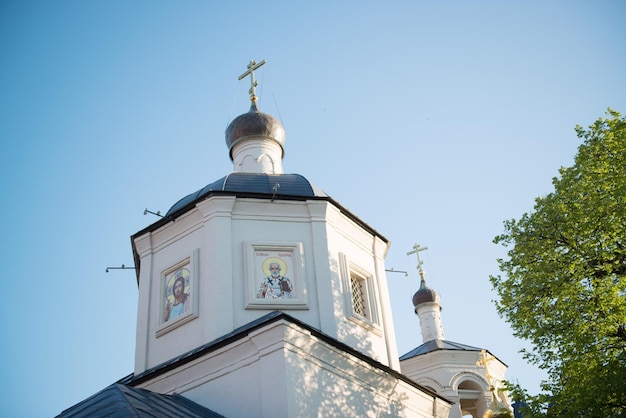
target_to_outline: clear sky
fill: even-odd
[[[523,345],[495,311],[489,276],[498,273],[496,259],[505,253],[491,239],[503,231],[502,222],[532,210],[535,198],[550,192],[559,167],[571,165],[579,143],[573,127],[590,125],[610,107],[626,113],[626,1],[339,1],[335,2],[85,1],[4,1],[0,2],[0,113],[1,249],[6,280],[0,318],[4,383],[0,392],[3,415],[19,417],[51,417],[134,371],[137,286],[133,270],[104,271],[107,266],[133,265],[130,236],[158,219],[143,209],[164,212],[180,198],[229,173],[233,169],[223,137],[228,122],[249,109],[248,82],[236,80],[251,59],[268,61],[257,73],[260,109],[281,119],[287,131],[284,171],[303,175],[391,241],[386,267],[409,271],[409,275],[388,273],[399,352],[403,355],[423,342],[410,299],[419,286],[415,258],[405,255],[416,242],[430,247],[423,255],[427,281],[441,296],[446,339],[486,348],[510,366],[506,376],[536,391],[542,374],[525,363],[518,351]]]

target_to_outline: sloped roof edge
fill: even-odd
[[[343,343],[313,327],[281,311],[273,311],[221,337],[154,367],[138,375],[131,374],[116,382],[124,385],[135,386],[152,379],[197,359],[207,354],[233,342],[246,337],[252,332],[274,322],[284,320],[305,329],[313,335],[326,343],[363,361],[374,367],[379,369],[431,395],[448,403],[453,404],[450,400],[417,383],[408,377]]]
[[[415,357],[437,351],[449,350],[454,351],[472,351],[479,352],[483,350],[482,348],[476,347],[447,340],[431,340],[424,343],[400,357],[400,361],[406,360]],[[485,350],[503,364],[508,367],[508,366],[489,351],[485,349]]]
[[[224,418],[223,416],[178,394],[164,395],[144,389],[130,387],[119,383],[114,383],[97,393],[62,412],[57,418],[72,418],[85,417],[96,418],[100,417],[117,418],[151,416],[174,416],[184,418]]]

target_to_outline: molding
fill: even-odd
[[[486,379],[478,374],[474,372],[468,371],[463,371],[453,375],[450,380],[450,387],[456,392],[458,392],[458,384],[465,380],[470,380],[480,385],[487,390],[490,386]]]

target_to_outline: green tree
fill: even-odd
[[[504,221],[505,232],[495,238],[494,242],[508,248],[507,258],[498,260],[501,275],[489,277],[499,299],[495,302],[499,313],[511,325],[515,335],[530,342],[532,348],[522,351],[525,358],[548,373],[541,386],[541,393],[531,396],[519,387],[513,387],[515,396],[524,396],[529,407],[525,417],[568,416],[611,417],[626,416],[626,255],[626,119],[609,108],[606,119],[600,118],[586,130],[577,125],[576,132],[583,143],[579,147],[573,166],[559,169],[560,176],[553,179],[554,191],[544,197],[536,198],[533,212],[523,214],[521,219]]]

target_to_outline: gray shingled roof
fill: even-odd
[[[439,350],[450,350],[473,351],[477,351],[479,352],[483,349],[475,347],[450,341],[444,340],[431,340],[426,342],[414,349],[400,357],[400,360],[404,360],[431,352]]]
[[[62,412],[57,418],[68,418],[87,417],[91,418],[164,417],[193,418],[224,418],[223,416],[177,394],[171,395],[163,395],[143,389],[129,387],[118,383],[114,383],[96,394]]]

